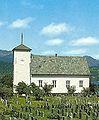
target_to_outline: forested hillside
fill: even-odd
[[[12,75],[13,71],[12,73],[13,69],[13,65],[10,63],[0,61],[0,78],[3,76],[11,74],[9,75]]]
[[[99,67],[90,67],[91,79],[93,81],[99,81]]]

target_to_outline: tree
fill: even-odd
[[[96,85],[95,89],[95,93],[98,97],[99,95],[99,85]]]
[[[35,88],[36,86],[37,85],[33,82],[30,84],[31,88]]]
[[[12,75],[8,74],[10,75],[5,75],[1,78],[0,82],[2,83],[0,84],[6,85],[7,85],[7,86],[12,88],[13,86],[13,80]]]
[[[26,92],[26,88],[27,86],[25,82],[24,84],[23,80],[21,83],[20,81],[16,87],[16,91],[17,91],[19,95],[25,94]]]
[[[34,90],[34,95],[37,101],[38,100],[42,100],[42,98],[44,95],[44,91],[37,86]]]
[[[83,90],[81,92],[83,95],[85,97],[89,95],[90,95],[90,88],[84,88],[83,86]]]
[[[69,86],[67,87],[68,93],[68,94],[72,94],[73,95],[75,91],[76,91],[75,86]]]
[[[28,98],[28,95],[32,94],[31,93],[31,89],[29,85],[25,85],[27,84],[25,83],[22,81],[23,82],[19,82],[18,85],[17,87],[16,85],[16,91],[17,91],[19,95],[25,94],[26,100],[27,102]]]
[[[35,90],[37,86],[36,87],[35,83],[32,82],[30,85],[31,90],[33,97],[35,94]]]
[[[33,96],[35,96],[36,100],[41,100],[44,95],[44,90],[40,89],[39,87],[35,85],[36,84],[32,82],[30,85],[31,91]]]
[[[23,91],[25,92],[23,93],[27,96],[30,95],[31,91],[30,86],[26,86]]]
[[[49,95],[47,94],[51,93],[51,91],[53,87],[52,85],[48,85],[46,82],[43,88],[43,89],[45,93],[45,95]]]
[[[2,93],[3,84],[0,84],[0,97],[3,97],[3,91]]]
[[[13,95],[12,88],[8,88],[10,87],[3,85],[5,86],[0,86],[0,96],[5,99],[6,99],[12,96]]]
[[[90,87],[89,85],[90,91],[93,95],[94,94],[96,93],[96,85],[94,83],[90,83]]]
[[[6,75],[2,77],[0,81],[0,96],[5,99],[6,99],[12,96],[13,95],[12,86],[13,85],[12,80],[12,76],[10,75]]]

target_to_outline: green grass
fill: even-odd
[[[69,106],[66,113],[66,108],[63,106],[66,106],[68,104],[72,106],[74,112],[76,108],[76,103],[78,106],[78,111],[80,110],[80,108],[81,104],[85,105],[86,109],[88,109],[89,110],[88,104],[92,104],[93,107],[99,100],[99,98],[94,96],[90,97],[86,97],[70,96],[61,96],[55,97],[57,96],[44,97],[42,101],[36,101],[34,97],[30,96],[28,99],[28,101],[31,101],[31,104],[27,102],[26,101],[25,97],[18,97],[14,96],[8,100],[9,108],[8,106],[4,106],[6,105],[0,101],[0,120],[10,120],[9,116],[10,117],[13,114],[17,119],[18,120],[22,120],[23,119],[19,119],[18,119],[20,115],[17,114],[19,113],[23,113],[23,118],[24,118],[23,120],[31,120],[29,117],[30,112],[29,107],[33,108],[32,109],[31,112],[31,116],[35,117],[38,120],[59,120],[57,119],[48,119],[48,116],[55,115],[59,115],[61,116],[60,120],[63,120],[62,116],[66,117],[65,118],[65,120],[69,120],[69,118],[67,118],[67,111],[69,115],[70,112],[71,114],[71,109]],[[80,120],[86,120],[86,113],[82,108],[82,119]],[[76,117],[71,120],[79,120],[79,112],[78,113],[77,111]],[[92,119],[92,115],[93,109],[91,109],[91,114],[88,119],[89,120],[95,120],[95,119]],[[38,112],[41,112],[41,115],[39,115],[38,116]],[[47,103],[49,107],[49,108],[46,107]],[[97,108],[93,108],[96,110],[97,110]],[[44,116],[42,116],[43,112],[44,114]],[[23,110],[22,112],[22,108],[23,106]],[[99,118],[96,119],[97,120],[99,120]],[[27,106],[27,111],[26,109]],[[64,111],[63,113],[61,112]],[[59,110],[59,114],[58,112]]]

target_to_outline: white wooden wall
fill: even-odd
[[[13,62],[14,66],[14,68],[13,75],[14,73],[13,77],[14,75],[13,80],[13,85],[17,85],[18,83],[23,81],[24,82],[27,84],[30,84],[30,57],[31,53],[28,51],[14,51],[14,62],[13,60],[14,64]]]
[[[67,93],[66,82],[68,80],[70,80],[70,86],[76,86],[76,92],[74,93],[80,93],[81,91],[81,89],[82,91],[84,86],[85,88],[89,87],[89,77],[84,77],[86,76],[82,77],[78,77],[80,76],[76,77],[75,76],[73,77],[74,76],[70,77],[72,76],[66,77],[39,77],[39,74],[37,78],[37,75],[36,77],[32,77],[31,80],[31,82],[34,82],[38,87],[39,85],[39,80],[42,80],[43,81],[43,85],[44,87],[44,83],[51,84],[52,84],[52,80],[56,80],[56,88],[55,86],[52,90],[52,93]],[[79,87],[79,81],[82,80],[83,80],[83,87]]]

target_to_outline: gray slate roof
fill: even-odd
[[[31,49],[23,44],[21,44],[19,45],[12,50],[23,51],[31,51]]]
[[[31,74],[58,74],[73,75],[88,75],[90,74],[87,62],[83,57],[67,56],[56,56],[58,57],[52,56],[44,56],[36,55],[32,55],[31,66]]]

